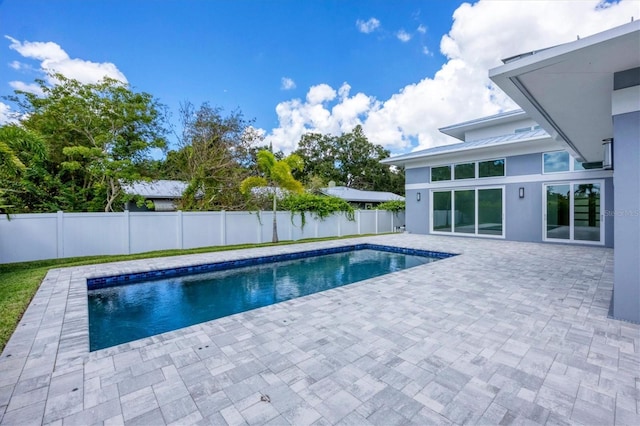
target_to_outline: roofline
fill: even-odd
[[[549,135],[547,135],[540,137],[540,136],[517,140],[518,141],[511,141],[499,142],[491,145],[475,146],[453,150],[440,152],[429,154],[411,156],[411,154],[406,154],[399,156],[389,158],[379,161],[384,164],[399,165],[405,165],[407,162],[411,162],[428,158],[435,158],[447,156],[454,154],[465,153],[475,151],[481,152],[493,149],[496,147],[503,147],[511,145],[516,146],[528,142],[541,140],[552,139]],[[459,145],[464,145],[464,143],[459,143]]]
[[[475,119],[468,121],[447,126],[437,129],[442,133],[446,134],[460,140],[465,141],[465,133],[470,130],[485,127],[489,124],[496,124],[496,122],[510,122],[520,118],[527,118],[527,113],[521,109],[517,109]]]
[[[538,51],[489,70],[489,77],[510,97],[526,110],[531,112],[533,119],[543,126],[547,131],[552,130],[551,135],[555,139],[563,141],[568,147],[571,154],[579,160],[584,160],[585,158],[576,145],[564,132],[545,109],[520,81],[519,76],[550,65],[560,60],[560,57],[599,44],[640,31],[640,21],[633,21],[617,27],[574,41]]]

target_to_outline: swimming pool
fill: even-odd
[[[452,254],[365,244],[237,260],[156,271],[87,279],[88,295],[90,351],[97,350],[146,337],[322,291],[452,256]]]

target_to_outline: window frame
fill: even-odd
[[[429,191],[429,209],[428,213],[429,227],[430,234],[439,235],[445,235],[464,236],[481,238],[506,239],[506,185],[488,185],[486,186],[469,186],[450,188],[434,188]],[[479,214],[478,192],[484,190],[489,190],[491,189],[500,189],[502,194],[501,200],[502,206],[501,214],[502,222],[502,229],[500,235],[485,234],[479,233],[478,212]],[[474,202],[475,226],[474,233],[455,232],[455,220],[454,216],[455,208],[455,191],[467,191],[474,190]],[[450,221],[451,225],[449,231],[434,230],[434,192],[449,192],[451,203],[450,209],[452,216]]]
[[[482,179],[501,178],[506,177],[507,159],[506,157],[497,157],[499,158],[494,158],[490,159],[482,160],[477,161],[477,179]],[[503,174],[499,176],[490,176],[480,177],[479,172],[480,174],[480,163],[487,162],[494,162],[498,160],[503,160]]]
[[[452,164],[442,164],[444,165],[435,166],[431,166],[430,169],[430,183],[437,182],[446,182],[454,180],[453,169]],[[433,180],[433,169],[438,168],[443,168],[445,167],[449,167],[449,179],[437,180]]]
[[[576,169],[576,163],[580,163],[566,150],[557,150],[553,151],[547,151],[542,153],[542,175],[552,175],[562,173],[586,172],[600,170],[604,170],[601,168],[587,169],[581,168],[583,169]],[[550,154],[557,153],[560,152],[565,152],[569,157],[569,170],[555,171],[545,171],[545,155]]]
[[[485,179],[502,178],[506,177],[507,163],[507,157],[494,157],[496,158],[491,158],[479,160],[468,161],[453,163],[448,163],[432,166],[430,166],[430,171],[429,182],[433,183],[459,181],[465,181],[473,179]],[[480,168],[479,163],[496,161],[501,159],[503,162],[503,174],[498,176],[491,176],[479,177]],[[474,177],[455,179],[455,166],[464,164],[474,164]],[[450,177],[448,180],[433,180],[433,169],[444,167],[449,167]]]

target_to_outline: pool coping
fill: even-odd
[[[440,260],[458,255],[457,254],[376,244],[365,243],[335,247],[298,251],[289,253],[246,258],[242,259],[192,265],[151,271],[133,272],[111,276],[105,276],[87,277],[87,289],[92,290],[152,280],[228,270],[285,261],[301,259],[312,257],[367,249],[432,258]]]

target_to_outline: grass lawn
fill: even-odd
[[[251,244],[228,246],[221,246],[182,250],[167,250],[129,255],[99,256],[45,260],[0,265],[0,352],[3,350],[39,286],[49,269],[139,259],[202,253],[250,248],[262,247],[341,239],[359,237],[355,236],[323,238],[281,242],[276,243]]]

